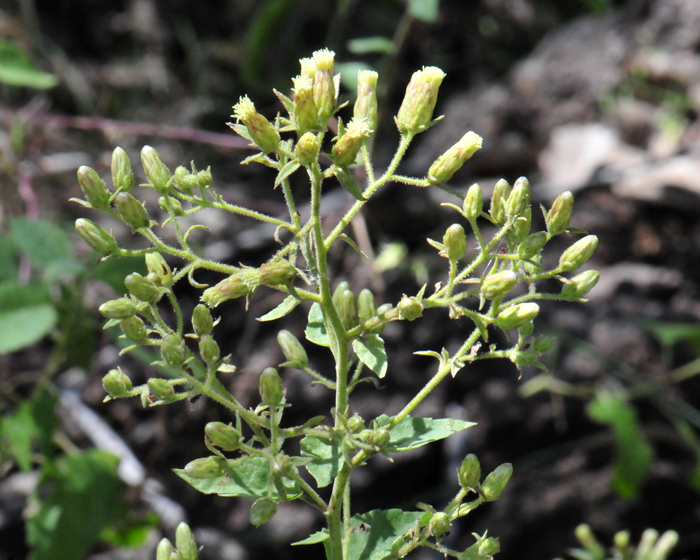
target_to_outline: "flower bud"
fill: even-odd
[[[126,319],[123,319],[120,324],[122,330],[129,339],[135,342],[141,342],[145,340],[147,336],[147,330],[142,320],[138,316],[133,316]]]
[[[161,347],[161,354],[165,363],[172,367],[179,367],[185,362],[185,348],[184,341],[177,335],[173,334],[165,337],[162,342]]]
[[[534,331],[534,324],[533,320],[528,322],[524,323],[518,327],[518,331],[520,336],[523,337],[531,336]]]
[[[151,281],[138,273],[132,273],[125,278],[124,283],[131,294],[139,300],[147,303],[154,304],[161,300],[162,294],[158,287]]]
[[[599,543],[589,526],[585,524],[581,524],[575,528],[575,534],[581,543],[590,554],[592,558],[603,558],[606,556],[604,547]]]
[[[77,175],[80,185],[86,199],[94,209],[105,210],[110,206],[109,201],[111,194],[103,181],[95,170],[86,166],[81,166],[78,170]]]
[[[539,353],[537,354],[542,354],[548,351],[552,348],[554,344],[552,338],[542,336],[533,342],[532,347],[534,352]]]
[[[274,151],[278,148],[280,137],[278,132],[270,122],[262,115],[257,112],[253,103],[247,96],[243,96],[233,108],[235,117],[245,125],[252,140],[265,154]]]
[[[463,210],[467,218],[470,222],[475,221],[480,215],[483,209],[483,197],[481,187],[477,184],[473,184],[468,190],[463,205]]]
[[[277,406],[283,401],[284,395],[279,374],[275,368],[267,367],[262,373],[260,377],[259,390],[263,403],[271,407]]]
[[[389,443],[391,438],[391,434],[388,430],[384,428],[379,428],[381,429],[372,430],[369,435],[369,443],[374,446],[380,449],[386,447]]]
[[[399,315],[400,318],[408,321],[412,321],[422,316],[423,307],[416,297],[408,297],[404,295],[398,305]]]
[[[171,185],[184,192],[189,193],[195,188],[199,186],[196,175],[190,172],[183,166],[178,166],[175,171]]]
[[[333,113],[335,109],[337,93],[336,93],[333,73],[334,59],[335,53],[326,49],[313,52],[313,58],[316,68],[313,86],[313,92],[315,104],[318,112],[319,121],[322,127],[325,127],[328,119]]]
[[[630,546],[630,535],[628,531],[619,531],[615,533],[613,540],[614,545],[620,552],[624,553],[628,553]]]
[[[445,76],[443,71],[435,67],[427,67],[413,74],[396,118],[398,128],[402,135],[409,133],[416,134],[423,131],[431,122],[439,88]]]
[[[442,255],[447,257],[452,260],[458,260],[465,256],[467,246],[466,235],[463,227],[459,224],[453,224],[447,229],[443,239],[443,243],[445,247],[440,253]]]
[[[598,243],[598,238],[594,235],[588,235],[575,243],[564,251],[560,258],[559,267],[560,271],[573,271],[589,260],[595,251]]]
[[[159,543],[157,548],[156,555],[156,560],[171,560],[171,554],[175,551],[171,543],[167,538],[163,538]]]
[[[353,173],[346,167],[333,166],[332,170],[335,176],[338,180],[343,188],[351,194],[358,200],[364,201],[358,182]]]
[[[665,560],[669,555],[678,542],[679,538],[678,533],[672,530],[669,530],[662,534],[654,547],[651,558],[654,560]]]
[[[378,307],[375,315],[380,316],[392,309],[392,304],[388,303],[384,304]],[[383,330],[387,323],[388,322],[384,322],[373,328],[368,331],[368,334],[380,334]]]
[[[574,199],[571,191],[565,191],[558,196],[548,213],[546,219],[547,229],[550,237],[565,232],[568,227],[573,207]]]
[[[271,286],[282,285],[289,285],[294,279],[296,275],[296,269],[286,260],[282,259],[263,264],[259,269],[260,278],[259,281],[261,285]]]
[[[360,432],[364,429],[364,421],[361,416],[360,417],[356,412],[353,416],[348,419],[347,424],[347,428],[351,433],[356,434]]]
[[[508,330],[516,328],[523,324],[533,320],[539,313],[539,306],[535,303],[530,302],[528,303],[523,303],[510,307],[499,314],[496,320],[496,324],[504,330]]]
[[[482,144],[482,138],[475,133],[471,131],[463,136],[460,140],[435,160],[428,172],[428,179],[433,183],[442,183],[451,179],[452,177],[475,152],[481,148]]]
[[[205,290],[200,299],[208,306],[212,308],[217,306],[221,303],[230,299],[235,299],[252,293],[260,284],[260,271],[257,269],[242,269],[214,286]]]
[[[336,287],[333,293],[332,297],[334,304],[340,295],[341,294],[346,290],[352,290],[351,286],[350,285],[347,281],[341,281]]]
[[[159,197],[158,204],[162,211],[169,214],[171,213],[176,216],[183,216],[185,212],[184,211],[181,202],[177,199],[171,197],[167,203],[165,197]]]
[[[109,255],[118,250],[117,243],[113,236],[102,228],[91,221],[86,219],[81,218],[75,221],[75,226],[78,233],[93,249],[104,255]]]
[[[196,176],[196,179],[199,187],[203,188],[207,188],[213,183],[213,179],[210,168],[199,171]]]
[[[468,454],[462,462],[458,474],[459,482],[462,487],[466,489],[471,489],[479,487],[480,477],[480,463],[476,455],[472,454]]]
[[[129,298],[120,298],[118,299],[108,301],[101,305],[98,310],[104,317],[111,319],[125,319],[134,315],[136,311],[136,306]]]
[[[104,376],[102,380],[103,386],[111,398],[115,398],[123,396],[128,392],[132,390],[133,388],[131,381],[120,369],[113,369]]]
[[[525,239],[529,234],[531,226],[531,209],[529,205],[524,210],[522,214],[515,219],[511,231],[517,243]]]
[[[184,468],[185,474],[192,478],[203,479],[209,479],[223,476],[227,462],[223,459],[216,456],[211,456],[204,458],[196,459],[187,464]]]
[[[494,555],[500,551],[500,542],[498,538],[490,537],[486,537],[480,544],[478,550],[478,554],[482,557],[486,558],[490,558]]]
[[[313,58],[303,58],[299,60],[300,64],[300,75],[306,77],[307,77],[313,81],[315,77],[316,69],[316,64]]]
[[[251,507],[249,514],[250,523],[256,526],[260,526],[270,520],[275,515],[277,508],[277,506],[273,499],[269,498],[261,498],[256,500]]]
[[[374,131],[377,125],[377,99],[376,90],[378,78],[378,73],[370,70],[359,70],[357,80],[357,98],[354,105],[353,113],[354,119],[364,119],[370,129]]]
[[[212,333],[213,328],[213,320],[211,314],[206,306],[202,304],[199,304],[193,309],[192,322],[195,333],[199,336]]]
[[[374,295],[370,290],[365,288],[360,293],[358,297],[358,318],[361,323],[363,323],[374,317],[377,312],[374,300]]]
[[[600,273],[595,270],[588,270],[570,279],[567,284],[564,284],[561,294],[564,296],[572,298],[581,298],[589,292],[597,283],[600,277]]]
[[[230,425],[227,425],[221,422],[208,422],[205,427],[205,432],[212,444],[220,448],[224,451],[229,452],[234,451],[238,449],[242,440],[242,434]]]
[[[303,136],[300,137],[295,147],[295,156],[298,162],[304,166],[309,166],[317,161],[318,156],[321,145],[316,135],[310,132],[306,132]]]
[[[147,381],[147,385],[150,393],[155,396],[158,400],[167,402],[175,394],[172,385],[165,380],[157,378],[152,378]]]
[[[512,219],[523,214],[530,205],[530,187],[529,182],[525,177],[521,177],[516,180],[512,191],[508,197],[506,205],[506,214],[508,218]]]
[[[143,204],[130,194],[123,192],[117,195],[116,199],[117,208],[122,220],[134,229],[145,228],[150,227],[150,222],[147,211]]]
[[[347,167],[353,164],[362,146],[363,140],[371,135],[373,131],[369,127],[364,119],[353,119],[347,125],[343,135],[337,138],[332,150],[332,158],[335,164],[340,167]]]
[[[281,454],[276,457],[272,463],[272,474],[276,477],[282,477],[291,475],[295,471],[295,467],[292,462],[290,458],[285,455]]]
[[[500,465],[486,477],[481,486],[484,495],[487,501],[494,501],[498,499],[506,486],[512,474],[513,470],[511,463],[505,463]]]
[[[529,259],[537,254],[544,246],[547,242],[547,233],[539,231],[530,235],[518,245],[518,257],[521,259]]]
[[[300,76],[293,78],[294,88],[294,120],[297,127],[297,134],[299,138],[309,131],[316,129],[318,125],[318,114],[314,100],[313,91],[313,80],[306,76]]]
[[[220,350],[218,345],[211,335],[207,334],[200,337],[199,346],[200,355],[207,365],[212,366],[217,363],[220,357]]]
[[[158,152],[150,146],[146,145],[141,152],[141,159],[144,170],[151,186],[158,192],[162,194],[166,192],[170,185],[171,176],[167,167],[163,162]]]
[[[486,299],[492,299],[504,295],[512,289],[517,283],[517,275],[511,271],[502,271],[500,272],[491,274],[485,277],[481,282],[480,291]]]
[[[431,535],[432,535],[439,540],[450,532],[450,527],[451,523],[449,515],[444,512],[436,512],[430,519],[428,525],[428,529]]]
[[[349,329],[356,325],[358,321],[357,306],[354,294],[349,288],[340,293],[338,297],[334,299],[334,303],[342,324],[345,329]]]
[[[145,259],[147,269],[149,274],[154,274],[158,279],[155,285],[163,286],[168,284],[171,279],[171,269],[160,253],[155,252],[146,254]]]
[[[303,369],[308,365],[308,357],[306,352],[299,340],[290,332],[286,330],[283,330],[278,333],[277,340],[287,361],[286,365]]]
[[[505,179],[501,179],[496,184],[492,196],[489,212],[497,225],[504,225],[506,214],[506,203],[509,198],[510,192],[510,186]]]
[[[198,549],[195,542],[194,537],[190,528],[186,523],[181,522],[176,529],[176,543],[177,549],[183,560],[197,560],[198,553]]]

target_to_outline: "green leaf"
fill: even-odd
[[[0,43],[0,82],[4,83],[11,86],[24,87],[28,87],[36,89],[49,89],[57,85],[58,81],[54,75],[41,71],[34,65],[20,48],[13,42],[9,40],[2,40]]]
[[[11,236],[0,236],[0,282],[3,282],[16,279],[18,273],[14,242]]]
[[[322,309],[319,303],[313,303],[308,316],[308,323],[305,332],[306,337],[309,341],[321,346],[330,347],[330,340],[326,329]]]
[[[56,402],[56,397],[42,397],[37,399],[23,402],[13,414],[0,419],[0,442],[10,455],[14,458],[21,470],[28,473],[31,469],[31,457],[33,444],[37,443],[40,450],[48,459],[51,450],[53,433],[57,426],[57,420],[54,413]]]
[[[124,279],[131,273],[136,272],[144,276],[148,273],[144,256],[137,256],[135,257],[123,257],[111,258],[105,261],[100,262],[97,266],[91,269],[93,277],[103,281],[110,285],[118,294],[126,294],[128,291],[124,283]]]
[[[217,494],[221,496],[237,496],[255,499],[268,496],[268,488],[270,484],[270,462],[264,457],[251,457],[232,467],[222,476],[209,479],[196,479],[185,474],[184,470],[174,469],[175,473],[199,491],[205,494]],[[297,482],[292,479],[284,477],[283,481],[287,496],[280,497],[275,484],[272,485],[273,497],[287,501],[300,496],[300,490]]]
[[[357,339],[354,340],[352,345],[354,350],[361,362],[367,366],[371,370],[376,373],[379,378],[383,378],[386,373],[388,364],[383,339],[375,334],[367,335],[363,340]]]
[[[622,396],[600,391],[587,408],[587,413],[594,421],[610,425],[614,433],[617,453],[612,485],[616,492],[622,497],[629,500],[635,497],[648,476],[649,468],[653,459],[654,451],[645,436],[639,424],[635,410],[631,404]]]
[[[112,454],[96,450],[91,450],[63,456],[54,463],[47,465],[32,499],[38,512],[27,520],[27,540],[32,549],[29,560],[49,560],[83,558],[105,528],[123,519],[127,511],[123,486],[117,474],[118,458]]]
[[[279,185],[292,174],[301,166],[296,160],[289,160],[280,170],[275,180],[274,186],[275,188]]]
[[[336,477],[344,460],[339,443],[335,440],[331,442],[314,436],[306,436],[300,441],[301,449],[301,455],[307,457],[311,457],[313,462],[306,465],[306,469],[315,479],[319,488],[327,487]]]
[[[398,509],[373,510],[364,514],[353,516],[350,522],[351,527],[358,528],[363,524],[370,527],[368,531],[356,530],[351,533],[347,560],[380,560],[388,555],[391,551],[393,543],[404,535],[411,529],[415,527],[417,521],[422,517],[424,512],[408,512]]]
[[[51,302],[51,300],[47,285],[42,282],[35,282],[28,284],[20,284],[17,282],[5,282],[0,284],[0,313],[4,313],[9,311]]]
[[[674,345],[679,342],[686,341],[692,345],[696,353],[700,353],[700,325],[689,323],[672,323],[648,321],[641,322],[642,327],[651,332],[663,346],[669,347]]]
[[[372,37],[368,37],[352,39],[347,42],[347,47],[350,52],[357,55],[360,55],[376,53],[384,54],[392,52],[394,49],[394,42],[389,38],[381,36],[374,36]]]
[[[56,225],[45,221],[36,221],[23,218],[13,218],[9,221],[13,238],[18,249],[27,256],[32,263],[36,266],[44,268],[55,262],[65,260],[74,260],[74,254],[71,242],[66,233]]]
[[[49,333],[56,324],[58,316],[54,307],[48,303],[40,305],[22,308],[0,313],[0,355],[15,351],[32,345]]]
[[[475,423],[454,419],[413,418],[408,415],[392,429],[390,443],[385,449],[391,452],[404,451],[422,446],[432,442],[447,438],[451,435],[475,425]],[[386,426],[391,422],[392,418],[382,414],[375,421],[378,427]]]
[[[343,241],[349,245],[365,259],[369,259],[369,258],[350,237],[345,234],[339,234],[338,239]]]
[[[434,23],[438,21],[439,4],[439,0],[409,0],[409,13],[416,18],[427,23]]]
[[[283,317],[290,313],[295,307],[301,303],[302,301],[290,295],[286,297],[284,301],[276,307],[266,314],[256,319],[262,322],[272,321]]]
[[[407,532],[415,527],[417,521],[423,517],[424,512],[408,512],[398,509],[373,510],[364,514],[353,516],[350,521],[350,525],[353,529],[349,546],[347,560],[380,560],[388,556],[392,551],[392,546],[398,539],[402,539]],[[317,544],[323,542],[327,549],[329,535],[327,529],[322,529],[303,540],[293,543],[292,546]],[[361,524],[366,530],[360,529]]]

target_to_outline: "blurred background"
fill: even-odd
[[[270,119],[282,109],[271,88],[289,93],[300,59],[325,46],[336,52],[336,69],[344,74],[340,98],[352,102],[358,68],[379,70],[380,120],[374,144],[375,169],[387,164],[399,139],[393,120],[412,72],[423,66],[439,66],[447,73],[435,111],[447,118],[414,141],[400,172],[422,177],[432,161],[470,129],[484,137],[484,148],[452,179],[451,186],[464,192],[475,181],[488,193],[499,178],[530,177],[534,201],[549,207],[559,193],[571,189],[576,199],[572,224],[601,238],[596,255],[585,265],[602,273],[588,303],[543,305],[536,332],[557,336],[545,373],[525,370],[521,378],[510,362],[479,363],[442,384],[418,412],[431,417],[451,416],[479,423],[463,435],[400,455],[393,464],[378,456],[354,480],[353,504],[357,512],[397,506],[411,509],[418,500],[442,507],[457,488],[455,470],[466,453],[477,453],[484,471],[512,461],[515,473],[501,501],[483,506],[456,525],[444,544],[463,551],[485,529],[502,540],[498,560],[552,559],[575,545],[574,527],[586,521],[608,545],[616,531],[628,528],[635,543],[646,527],[677,530],[681,538],[672,559],[700,557],[700,219],[700,3],[695,0],[99,0],[0,0],[0,560],[153,559],[158,541],[188,520],[206,559],[323,558],[322,547],[288,547],[320,527],[321,520],[304,504],[284,504],[270,523],[253,530],[248,521],[249,500],[200,495],[171,472],[205,453],[202,428],[210,420],[232,420],[209,401],[146,409],[136,400],[103,403],[102,376],[119,364],[137,385],[157,373],[146,350],[119,358],[119,331],[103,330],[98,305],[125,292],[124,275],[145,269],[143,258],[102,262],[74,232],[74,220],[84,216],[114,231],[122,246],[140,246],[126,227],[68,200],[82,195],[75,174],[80,165],[91,165],[107,180],[112,150],[119,145],[130,155],[139,181],[138,154],[145,143],[156,147],[168,166],[210,166],[216,187],[225,199],[272,215],[286,211],[269,169],[238,165],[251,151],[227,126],[233,105],[246,93]],[[343,249],[333,256],[333,273],[359,290],[370,286],[381,304],[441,279],[444,264],[424,238],[439,239],[456,217],[439,204],[449,199],[441,190],[390,185],[366,208],[351,233],[372,260]],[[360,396],[355,410],[367,418],[397,412],[426,381],[435,364],[411,351],[455,346],[468,327],[434,311],[417,324],[389,324],[384,333],[391,365],[381,391]],[[276,293],[260,291],[246,313],[238,300],[223,307],[217,340],[241,371],[225,380],[243,404],[256,405],[258,372],[283,361],[275,336],[284,327],[303,339],[304,314],[292,314],[271,325],[253,320],[282,301]],[[208,229],[194,241],[207,258],[256,266],[275,250],[271,232],[236,216],[200,213]],[[327,412],[332,405],[323,389],[310,386],[297,370],[281,372],[292,407],[288,422]],[[352,204],[340,188],[328,183],[328,221]],[[324,349],[307,348],[318,370],[331,365]],[[199,294],[182,285],[182,305],[190,312]],[[302,197],[306,184],[297,176],[292,189]],[[157,200],[148,199],[149,212],[158,213]],[[438,558],[426,549],[414,557]],[[575,240],[557,238],[560,249]]]

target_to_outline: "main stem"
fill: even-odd
[[[342,429],[343,423],[342,419],[347,416],[348,399],[347,384],[349,357],[349,344],[346,332],[333,304],[329,281],[327,275],[327,252],[330,246],[324,243],[320,209],[322,175],[317,165],[312,165],[311,170],[312,187],[311,192],[311,217],[318,279],[318,287],[324,319],[336,365],[336,380],[335,429]],[[345,462],[334,482],[331,498],[325,513],[330,536],[331,560],[344,560],[344,539],[345,533],[342,519],[343,501],[349,481],[350,467]]]

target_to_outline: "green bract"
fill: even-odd
[[[205,396],[217,404],[206,416],[222,415],[204,426],[204,444],[212,455],[190,461],[177,475],[202,493],[251,499],[250,520],[256,527],[272,519],[278,504],[299,499],[320,511],[327,527],[297,544],[324,544],[329,560],[401,559],[421,546],[460,560],[489,560],[499,549],[498,539],[478,535],[465,550],[452,550],[441,543],[455,520],[500,496],[513,470],[509,463],[500,466],[482,481],[478,457],[469,453],[455,474],[461,484],[443,512],[428,504],[416,504],[417,511],[391,509],[355,512],[350,487],[354,471],[363,468],[375,454],[387,457],[435,442],[473,426],[464,420],[413,416],[433,389],[450,376],[468,375],[474,361],[504,357],[520,368],[536,365],[553,342],[535,334],[538,299],[580,300],[595,284],[600,274],[591,270],[568,279],[562,275],[580,266],[593,255],[598,239],[590,234],[563,251],[557,268],[548,271],[543,258],[549,238],[567,230],[574,198],[568,192],[560,196],[546,216],[547,231],[534,231],[528,180],[497,181],[486,215],[482,189],[476,184],[444,205],[450,214],[440,226],[442,241],[427,240],[445,258],[425,259],[435,277],[416,290],[377,306],[373,286],[383,286],[379,271],[398,265],[405,255],[391,257],[393,264],[359,267],[353,277],[358,297],[346,279],[333,276],[340,263],[381,246],[376,241],[359,238],[352,222],[388,183],[455,192],[444,184],[481,147],[481,137],[469,131],[417,178],[396,173],[415,135],[438,122],[432,118],[444,72],[433,66],[414,72],[395,120],[401,137],[392,158],[384,172],[374,167],[369,141],[378,125],[377,72],[360,69],[355,107],[344,112],[338,101],[339,76],[334,75],[334,52],[322,50],[303,60],[290,97],[277,91],[281,111],[271,123],[246,95],[235,105],[233,130],[258,149],[242,163],[260,163],[273,171],[270,192],[277,188],[289,214],[271,216],[227,202],[216,190],[211,171],[173,164],[174,175],[154,148],[144,147],[141,162],[149,185],[159,192],[159,222],[152,222],[142,201],[132,191],[134,176],[127,154],[117,147],[112,156],[113,194],[91,168],[81,168],[78,175],[87,201],[78,201],[91,212],[103,211],[124,222],[141,241],[134,250],[84,217],[76,221],[77,233],[106,260],[128,255],[145,258],[147,274],[134,271],[124,279],[130,296],[105,302],[99,309],[110,327],[119,325],[129,343],[122,352],[137,350],[147,356],[160,346],[160,356],[152,362],[161,375],[137,387],[117,368],[102,378],[108,398],[140,396],[144,406],[160,406]],[[187,240],[199,211],[217,209],[270,228],[270,253],[264,263],[222,263],[202,257]],[[260,403],[250,403],[250,394],[233,395],[228,388],[245,386],[244,377],[233,378],[232,352],[241,342],[220,336],[209,309],[216,307],[224,325],[240,323],[229,315],[241,313],[250,306],[265,330],[283,318],[288,329],[276,328],[280,348],[291,388],[288,401],[278,371],[268,366],[280,358],[279,350],[258,353],[268,362],[246,375],[259,375]],[[396,383],[406,373],[392,361],[394,352],[415,351],[432,371],[424,386],[393,415],[363,419],[356,411],[356,387]],[[408,324],[387,329],[392,347],[380,336],[389,323],[418,321],[425,314],[437,314],[456,327],[447,348],[412,349]],[[295,403],[300,375],[333,394],[332,409],[292,426],[285,414]],[[182,524],[176,531],[176,549],[166,538],[157,546],[157,560],[195,560],[198,553],[190,528]],[[322,196],[338,187],[337,182],[354,197],[353,203],[321,216]],[[561,293],[541,293],[542,281],[556,279],[563,283]],[[202,303],[191,308],[191,294],[181,303],[182,291],[195,292]],[[508,336],[488,338],[495,327],[509,331]],[[381,253],[391,255],[393,244]]]

